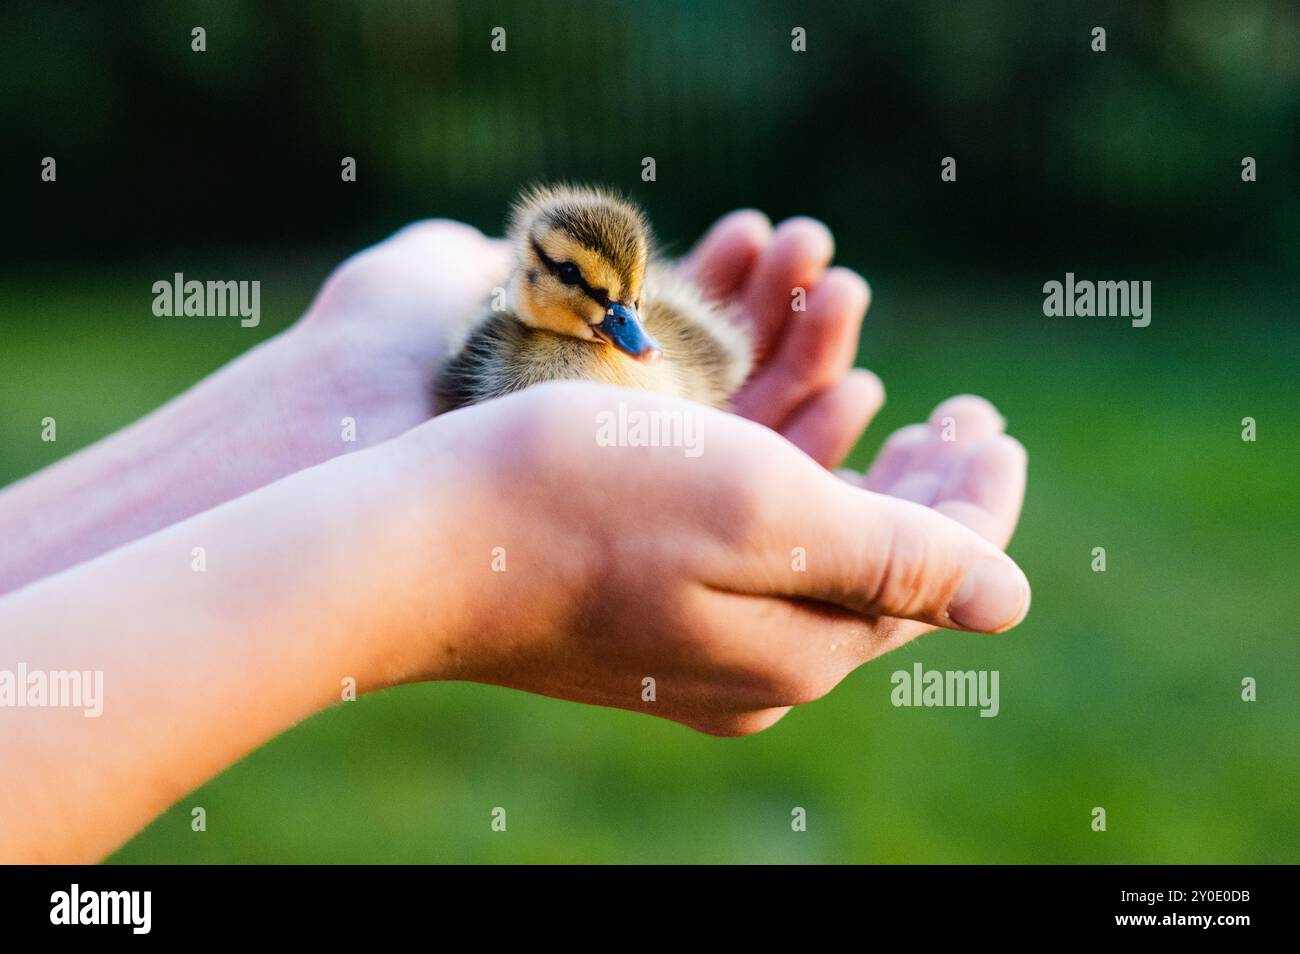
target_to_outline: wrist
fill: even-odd
[[[308,337],[291,331],[265,342],[140,421],[6,489],[0,497],[0,532],[13,544],[0,554],[0,594],[115,548],[337,454],[343,442],[331,446],[319,433],[304,437],[296,419],[304,402],[310,402],[316,344]]]
[[[501,502],[495,493],[496,478],[478,446],[483,435],[476,433],[476,422],[458,415],[436,418],[362,456],[381,461],[389,478],[383,512],[400,539],[390,548],[391,559],[385,568],[393,593],[408,609],[400,624],[389,629],[395,634],[378,688],[410,682],[475,679],[484,643],[499,627],[497,618],[511,606],[510,593],[503,592],[506,556],[496,531]]]

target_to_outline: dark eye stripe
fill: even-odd
[[[574,265],[578,270],[577,284],[585,294],[603,307],[608,308],[611,303],[607,289],[592,287],[581,274],[581,269]],[[536,238],[529,238],[535,253],[549,272],[558,278],[562,263],[556,262],[547,255]]]

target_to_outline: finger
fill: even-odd
[[[794,288],[812,289],[824,272],[834,252],[834,244],[830,232],[822,223],[810,218],[801,217],[786,220],[777,227],[771,242],[763,251],[754,267],[742,292],[747,314],[752,315],[758,357],[761,362],[778,340],[791,313]]]
[[[931,414],[927,422],[931,439],[916,448],[909,458],[907,472],[931,472],[943,476],[970,444],[1001,433],[1006,425],[1004,419],[988,400],[972,395],[959,395],[942,402]],[[884,492],[930,505],[934,504],[939,482],[927,477],[922,481],[912,481],[904,474],[904,479],[908,479],[908,485],[901,488],[887,487]],[[918,495],[919,483],[925,483],[929,491],[929,497]]]
[[[947,443],[969,444],[1002,433],[1005,427],[1005,420],[993,405],[985,399],[976,395],[965,394],[952,397],[939,404],[931,414],[928,422],[933,430]]]
[[[1027,458],[1024,450],[1014,438],[1001,435],[977,443],[966,451],[934,495],[939,499],[934,510],[968,527],[998,547],[1006,548],[1019,517],[1025,488]],[[932,626],[901,619],[881,619],[874,630],[864,659],[869,660],[889,652],[932,630]],[[840,476],[852,485],[864,486],[867,478],[854,471],[840,471]]]
[[[926,424],[912,424],[895,431],[885,442],[865,478],[865,487],[874,492],[883,493],[895,484],[908,470],[917,452],[931,441],[931,432]]]
[[[955,460],[957,452],[970,444],[1001,433],[1006,421],[989,401],[974,395],[958,395],[943,402],[932,412],[926,424],[909,426],[897,432],[887,441],[867,475],[866,485],[870,490],[928,505],[933,505],[944,476]]]
[[[889,495],[934,507],[942,498],[941,493],[945,483],[972,446],[1002,434],[1006,421],[987,400],[971,395],[962,395],[943,402],[931,415],[929,421],[930,439],[917,447],[909,457],[907,467],[894,483],[882,491]]]
[[[927,505],[969,527],[999,546],[1005,546],[1015,528],[1022,507],[1026,478],[1026,453],[1018,441],[1006,435],[995,435],[966,448],[942,473],[922,470],[908,471],[908,464],[916,457],[918,445],[933,441],[925,432],[926,425],[912,425],[891,436],[868,477],[847,469],[837,472],[847,483]]]
[[[787,706],[775,708],[721,715],[714,715],[699,717],[685,717],[678,719],[686,726],[708,735],[720,737],[735,737],[752,735],[771,727],[788,713],[791,707]]]
[[[1027,454],[1021,443],[1006,435],[998,435],[980,442],[969,448],[938,490],[935,509],[971,528],[999,547],[1005,547],[1013,533],[1023,506],[1027,469]]]
[[[969,529],[925,507],[879,495],[858,493],[856,520],[850,515],[848,525],[857,528],[856,540],[844,541],[846,563],[830,566],[818,585],[829,599],[863,614],[909,619],[931,625],[982,632],[1001,632],[1017,624],[1029,609],[1029,583],[1017,565],[998,548]],[[842,521],[847,515],[830,512],[827,518]]]
[[[763,249],[772,241],[772,226],[766,216],[757,210],[743,209],[728,214],[715,223],[684,260],[682,266],[685,276],[700,285],[706,296],[714,300],[728,300],[740,290]]]
[[[878,377],[866,369],[853,369],[828,388],[812,397],[797,409],[782,429],[785,437],[824,467],[834,467],[844,460],[885,400],[884,388]]]
[[[968,528],[926,507],[856,489],[823,473],[825,486],[782,487],[767,511],[770,523],[764,542],[733,562],[734,572],[721,584],[723,588],[753,587],[747,592],[770,592],[775,578],[783,594],[824,601],[870,617],[900,617],[937,626],[983,632],[1000,632],[1018,623],[1029,607],[1029,585],[1022,572],[1000,549]]]
[[[903,474],[885,493],[889,496],[902,500],[909,501],[929,507],[935,503],[944,478],[943,474],[928,470],[915,470]]]
[[[736,412],[773,428],[780,428],[792,412],[812,395],[830,386],[852,365],[857,353],[861,325],[870,301],[870,288],[860,276],[848,269],[837,268],[829,270],[808,297],[808,311],[793,313],[769,361],[746,386],[736,402]]]

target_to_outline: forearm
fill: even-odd
[[[437,473],[412,474],[413,465],[392,443],[297,475],[0,599],[0,673],[102,672],[102,712],[87,718],[81,708],[0,706],[0,862],[94,860],[102,857],[185,793],[304,717],[340,699],[345,679],[355,679],[359,691],[390,684],[408,675],[405,652],[438,625],[439,594],[423,580],[426,566],[437,557],[440,526],[420,492]],[[206,567],[195,570],[194,547],[204,547]]]
[[[310,342],[291,331],[260,345],[144,419],[0,492],[0,595],[91,558],[226,501],[341,451],[326,443],[339,432],[327,430],[325,414],[310,420],[309,394],[286,393],[285,380],[311,378],[290,372],[310,359]],[[303,422],[287,419],[300,412]]]

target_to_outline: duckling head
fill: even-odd
[[[513,212],[510,234],[516,248],[516,267],[511,283],[510,297],[515,316],[525,325],[615,348],[640,362],[658,358],[660,346],[646,330],[640,316],[642,291],[650,245],[649,228],[641,209],[620,198],[591,188],[534,188],[520,195]]]

